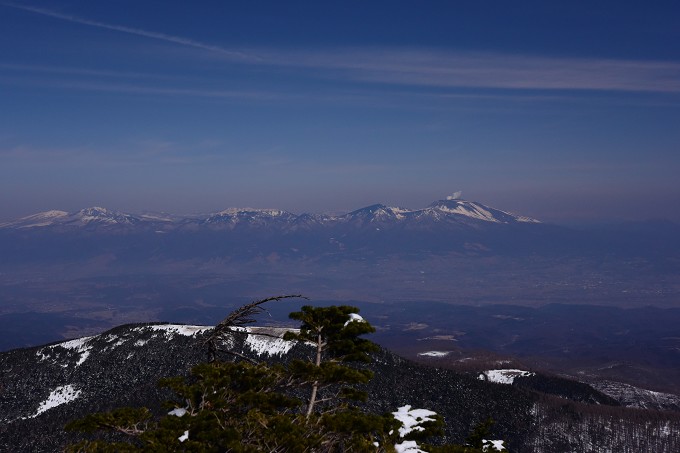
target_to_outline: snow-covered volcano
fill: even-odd
[[[508,223],[540,223],[540,221],[529,217],[517,215],[504,211],[488,207],[480,203],[458,199],[448,199],[434,202],[427,208],[421,211],[421,212],[434,218],[463,218],[485,222],[510,224]]]
[[[58,210],[53,210],[42,212],[12,221],[0,224],[0,228],[22,229],[33,228],[61,226],[82,227],[97,225],[119,226],[124,225],[128,226],[138,224],[143,220],[140,217],[100,207],[90,207],[71,213]]]

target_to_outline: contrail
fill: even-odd
[[[176,36],[119,25],[106,23],[92,20],[72,15],[59,13],[51,10],[35,7],[6,2],[0,2],[0,5],[22,10],[71,22],[130,34],[164,41],[214,52],[220,53],[229,57],[242,60],[259,61],[259,57],[241,52],[229,50],[218,46],[208,44],[187,38]]]

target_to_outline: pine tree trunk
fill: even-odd
[[[312,391],[309,402],[306,415],[307,420],[311,415],[315,402],[319,383],[317,379],[312,385]],[[317,339],[317,349],[315,363],[316,366],[319,367],[321,362],[322,344],[322,337],[319,332]]]

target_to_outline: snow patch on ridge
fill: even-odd
[[[81,355],[75,365],[77,366],[81,365],[89,357],[91,348],[91,346],[87,343],[92,339],[96,337],[91,336],[71,340],[46,347],[38,350],[35,354],[40,358],[39,360],[41,361],[49,359],[54,348],[60,347],[66,349],[73,350]]]
[[[77,389],[72,385],[70,385],[60,386],[53,390],[45,401],[42,402],[34,415],[29,416],[28,418],[34,418],[46,411],[57,406],[70,402],[78,398],[82,390]]]
[[[130,337],[126,335],[121,336],[112,334],[84,337],[63,342],[41,348],[35,351],[39,361],[43,361],[51,359],[56,355],[56,348],[61,348],[73,351],[79,355],[75,365],[78,366],[84,363],[90,355],[93,347],[92,340],[97,339],[107,344],[101,350],[106,351],[113,350],[129,341]],[[165,338],[169,340],[175,335],[192,336],[213,328],[214,327],[208,326],[164,324],[165,325],[150,325],[131,329],[132,332],[142,332],[148,330],[162,332]],[[145,345],[149,340],[138,339],[134,344],[134,346],[140,347]],[[68,363],[61,366],[67,367]]]
[[[418,353],[418,356],[433,357],[444,357],[450,354],[452,352],[450,351],[428,351],[424,352]]]
[[[89,337],[85,337],[74,339],[54,345],[48,347],[53,348],[59,346],[68,349],[73,349],[81,351],[82,349],[87,347],[87,343],[92,339],[96,337],[90,335]]]
[[[280,216],[288,213],[282,210],[274,209],[263,209],[246,207],[244,208],[229,208],[216,213],[212,214],[213,216],[226,215],[231,215],[243,213],[251,213],[262,214],[272,216]]]
[[[478,377],[479,380],[484,380],[490,382],[502,384],[513,384],[514,380],[519,377],[525,377],[534,376],[535,373],[527,371],[516,369],[499,369],[495,370],[488,370],[481,373]]]
[[[282,339],[283,333],[279,336],[272,333],[262,331],[266,335],[258,334],[259,329],[246,327],[245,330],[248,334],[245,339],[244,344],[253,352],[259,355],[266,354],[269,356],[282,355],[288,353],[295,343],[295,342]],[[271,335],[275,335],[277,337],[269,336]]]
[[[163,324],[161,325],[152,325],[141,327],[134,329],[140,331],[146,329],[163,332],[168,339],[174,335],[194,336],[207,330],[213,329],[214,328],[211,326],[183,325],[175,324]]]

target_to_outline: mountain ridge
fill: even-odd
[[[63,424],[92,412],[106,411],[123,406],[146,406],[159,416],[167,412],[162,403],[172,398],[172,394],[156,386],[158,378],[186,374],[191,367],[209,358],[203,341],[213,327],[162,323],[144,323],[118,326],[99,335],[0,353],[0,368],[4,385],[0,400],[4,411],[0,425],[0,450],[20,452],[46,452],[58,450],[68,443],[79,440],[77,434],[63,432]],[[544,453],[613,451],[631,453],[639,451],[674,452],[679,445],[680,417],[670,413],[649,414],[600,404],[590,405],[540,394],[532,390],[533,385],[498,384],[449,370],[418,365],[381,348],[369,366],[376,376],[365,388],[371,396],[364,407],[372,412],[381,413],[407,404],[436,411],[446,419],[446,431],[442,441],[460,442],[475,424],[490,416],[496,420],[494,435],[505,440],[510,451]],[[259,361],[282,363],[314,353],[308,346],[287,342],[280,337],[288,328],[248,327],[248,334],[226,336],[223,347]],[[644,436],[630,437],[640,423],[647,427]],[[596,390],[590,389],[588,395],[597,395]],[[521,382],[524,377],[515,377],[514,382]],[[574,422],[574,414],[579,414],[578,422]],[[533,374],[530,379],[539,379],[539,375]],[[552,385],[561,385],[553,379]]]
[[[428,218],[434,221],[448,220],[455,222],[485,222],[505,224],[520,223],[541,223],[538,220],[489,207],[477,202],[456,199],[435,201],[425,208],[415,209],[392,207],[381,204],[370,205],[341,215],[333,215],[309,213],[295,214],[281,209],[230,208],[213,213],[183,216],[175,215],[159,216],[139,214],[131,214],[95,206],[74,212],[51,210],[34,214],[0,224],[0,229],[25,229],[55,227],[78,228],[92,225],[107,226],[161,225],[165,227],[172,225],[179,227],[190,225],[204,226],[245,223],[259,224],[275,221],[279,223],[295,224],[301,220],[313,219],[317,224],[332,226],[339,223],[378,223],[388,221],[410,221]]]

